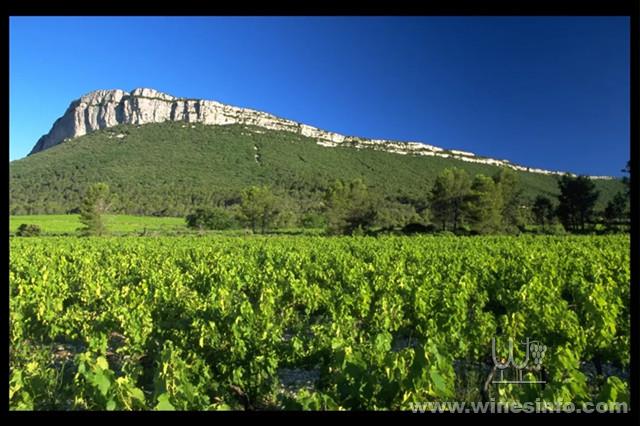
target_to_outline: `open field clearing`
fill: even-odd
[[[105,222],[110,231],[116,233],[125,233],[151,231],[186,231],[185,220],[180,217],[158,217],[123,215],[105,215]],[[83,226],[78,215],[24,215],[22,216],[10,216],[10,232],[15,233],[21,224],[34,225],[41,227],[43,233],[48,234],[75,234],[79,228]]]

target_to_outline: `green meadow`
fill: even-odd
[[[157,217],[126,215],[105,215],[106,225],[111,233],[121,233],[150,232],[187,231],[185,219],[180,217]],[[34,224],[39,226],[44,234],[75,234],[82,225],[80,221],[80,216],[76,214],[72,215],[30,215],[10,216],[10,232],[15,233],[21,224]]]

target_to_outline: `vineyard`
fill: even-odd
[[[409,410],[410,404],[428,401],[517,401],[628,402],[630,352],[630,243],[628,235],[558,237],[267,237],[263,238],[201,237],[10,238],[10,408],[33,410],[281,410]],[[505,354],[509,337],[516,343],[514,357],[521,361],[525,357],[521,342],[531,339],[545,346],[544,359],[538,346],[533,349],[539,365],[529,364],[522,375],[545,383],[503,384],[490,382],[499,377],[491,351],[494,337],[500,354]]]

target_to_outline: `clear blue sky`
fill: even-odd
[[[15,17],[10,19],[10,160],[24,157],[36,142],[64,112],[71,101],[94,89],[150,87],[176,96],[208,99],[261,110],[341,133],[366,137],[418,141],[508,160],[525,165],[594,175],[618,175],[629,158],[629,19],[625,17],[405,17],[178,18],[164,17],[43,18]]]

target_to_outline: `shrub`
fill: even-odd
[[[402,233],[405,234],[431,233],[435,233],[436,229],[435,225],[431,224],[425,225],[421,223],[413,222],[406,225],[402,228]]]
[[[201,208],[186,217],[187,227],[196,229],[223,230],[231,228],[235,225],[235,221],[231,213],[222,208],[205,209]]]
[[[41,233],[41,229],[38,225],[32,224],[21,224],[18,229],[16,233],[16,235],[21,236],[39,236]]]
[[[567,234],[567,232],[564,226],[560,223],[556,223],[549,225],[547,228],[546,233],[553,235],[563,235]]]
[[[362,179],[357,179],[350,182],[336,181],[325,194],[327,226],[328,234],[360,235],[371,229],[375,221],[377,214],[376,207],[379,203],[369,191],[369,189]]]
[[[318,213],[311,212],[304,215],[301,220],[301,225],[305,228],[322,228],[326,226],[326,219],[322,214]]]

